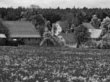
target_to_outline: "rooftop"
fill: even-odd
[[[8,28],[9,32],[9,37],[14,38],[36,38],[40,37],[40,34],[39,33],[35,28],[33,24],[27,21],[4,21],[3,24]]]

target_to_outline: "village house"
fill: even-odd
[[[90,37],[89,41],[88,41],[82,46],[89,48],[87,47],[91,48],[96,47],[96,43],[97,45],[101,40],[102,39],[101,35],[103,31],[102,29],[97,29],[94,27],[89,23],[83,23],[83,25],[87,28],[90,33]]]
[[[29,45],[32,44],[30,45],[34,44],[32,45],[38,44],[40,43],[38,43],[41,37],[39,33],[36,29],[33,24],[27,21],[3,21],[4,26],[6,26],[9,32],[9,34],[7,38],[8,38],[7,41],[7,43],[5,44],[9,45],[18,44],[16,45],[20,44],[25,45]]]
[[[98,40],[99,39],[101,34],[103,30],[101,29],[97,29],[94,27],[89,23],[83,23],[83,25],[87,28],[90,33],[90,38],[93,40]]]
[[[3,26],[4,24],[5,28],[6,26],[9,32],[8,37],[4,36],[6,35],[3,36],[3,33],[1,36],[2,40],[5,39],[7,39],[6,44],[7,45],[39,45],[40,41],[41,41],[41,37],[38,31],[32,23],[27,21],[3,21]],[[91,40],[95,40],[99,39],[100,36],[102,32],[102,29],[96,29],[89,23],[83,23],[84,26],[88,29],[91,34],[90,33],[90,38]],[[75,47],[77,46],[77,42],[76,42],[74,33],[62,33],[59,35],[63,36],[63,37],[65,40],[67,45],[73,46]],[[63,28],[65,27],[62,27],[62,24],[61,27]],[[4,42],[6,41],[1,41]]]

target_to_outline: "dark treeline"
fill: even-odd
[[[86,22],[84,21],[89,22],[91,20],[92,16],[92,15],[96,14],[101,20],[107,16],[109,16],[110,18],[110,9],[106,8],[103,9],[99,8],[92,8],[90,9],[85,7],[83,8],[75,8],[75,7],[71,9],[70,8],[62,9],[60,9],[59,7],[55,9],[50,8],[46,9],[38,9],[34,10],[37,11],[45,17],[46,19],[51,21],[51,23],[53,23],[59,20],[67,20],[69,24],[75,23],[73,24],[78,25],[82,22]],[[26,18],[29,19],[29,16],[25,15],[27,16],[22,15],[22,13],[30,10],[29,8],[17,7],[19,8],[14,9],[16,8],[0,8],[0,17],[4,20],[8,20],[12,21],[19,20],[24,17],[28,17]],[[31,14],[33,13],[29,14],[29,15],[33,15]]]
[[[3,20],[15,21],[19,20],[24,19],[28,21],[32,21],[33,20],[33,16],[35,16],[36,17],[34,17],[36,25],[41,24],[43,23],[41,22],[44,22],[42,18],[43,17],[41,17],[38,15],[36,14],[38,14],[38,12],[47,20],[48,20],[52,23],[53,23],[59,20],[66,21],[67,21],[70,26],[69,26],[70,28],[73,23],[76,26],[80,25],[83,22],[90,22],[92,17],[92,15],[96,14],[97,15],[100,20],[101,18],[101,20],[107,16],[109,16],[110,18],[110,9],[108,8],[100,9],[102,8],[90,8],[92,9],[88,8],[84,7],[85,8],[69,8],[63,9],[59,8],[59,7],[55,9],[49,8],[44,8],[46,9],[42,8],[36,9],[32,8],[34,9],[30,8],[25,8],[21,7],[15,8],[10,7],[8,8],[0,8],[0,18]],[[37,24],[36,22],[37,19]],[[34,15],[37,15],[37,16],[36,16]],[[2,26],[1,24],[0,26]]]
[[[75,8],[75,7],[71,9],[70,8],[62,9],[60,9],[59,7],[55,9],[50,8],[48,9],[38,9],[34,11],[37,11],[43,15],[46,19],[51,21],[52,23],[57,21],[58,20],[67,20],[70,24],[73,23],[77,25],[81,23],[82,21],[85,22],[83,21],[89,22],[91,19],[93,14],[96,14],[101,20],[107,16],[110,16],[110,9],[106,8],[103,9],[99,8],[93,8],[89,9],[85,7],[83,8]],[[25,8],[19,7],[18,8],[14,9],[16,8],[0,8],[0,17],[4,20],[9,20],[13,21],[21,19],[23,16],[22,17],[22,12],[24,12],[28,10],[29,10],[29,8]]]

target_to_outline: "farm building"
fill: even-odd
[[[97,29],[94,27],[89,23],[83,23],[84,26],[88,29],[91,34],[90,33],[90,38],[95,40],[99,39],[101,34],[103,30],[101,29]]]
[[[8,40],[8,44],[12,44],[18,42],[16,43],[23,44],[38,44],[38,40],[40,39],[40,34],[39,33],[35,28],[33,24],[27,21],[5,21],[3,22],[4,26],[6,26],[7,27],[9,31]]]

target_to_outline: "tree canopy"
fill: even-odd
[[[81,25],[75,28],[74,31],[75,38],[77,42],[77,47],[78,47],[83,43],[89,40],[90,36],[90,32],[89,34],[88,29],[81,24]]]
[[[7,37],[9,32],[8,29],[8,28],[4,26],[1,19],[0,20],[0,33],[6,34]]]

